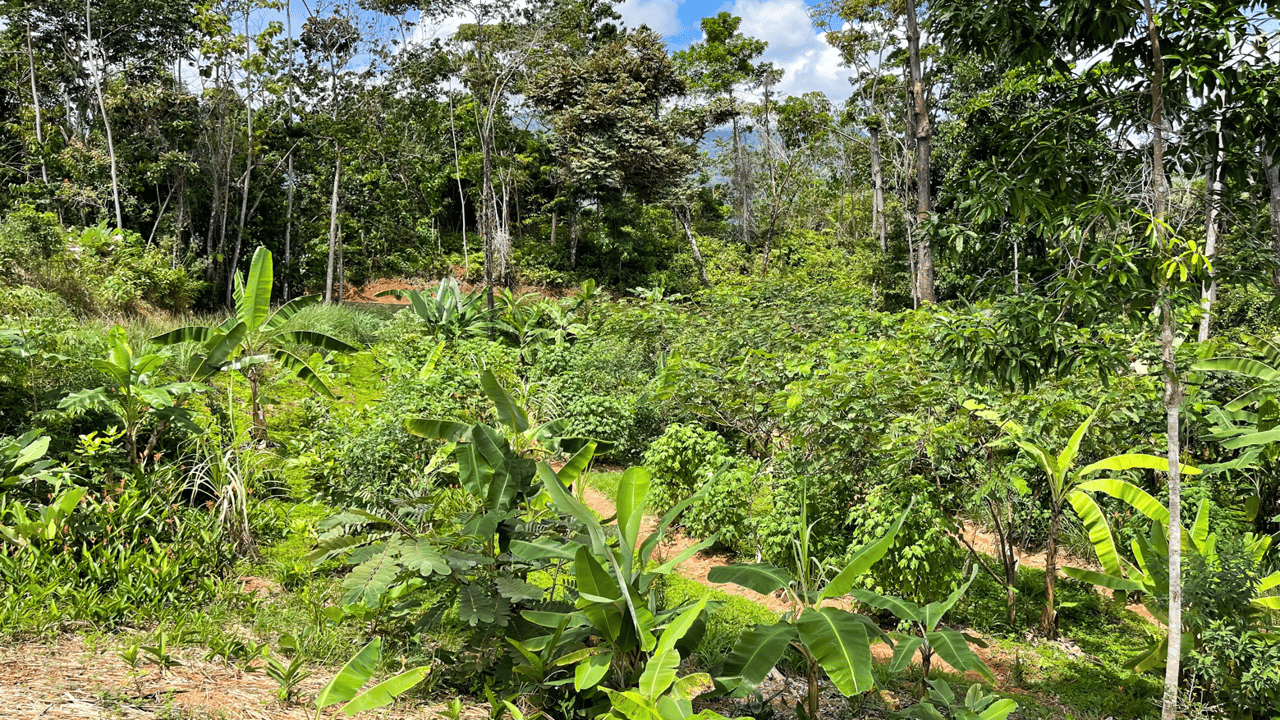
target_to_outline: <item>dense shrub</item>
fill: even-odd
[[[610,450],[601,454],[604,458],[616,461],[627,461],[639,456],[634,440],[635,436],[634,409],[630,402],[613,397],[602,395],[591,395],[577,399],[566,408],[565,415],[569,420],[566,435],[589,438],[610,444]]]
[[[716,433],[691,425],[676,423],[669,426],[660,438],[654,441],[644,454],[644,464],[652,475],[653,489],[650,499],[652,512],[662,513],[694,493],[712,474],[727,457],[727,448],[723,440]]]
[[[711,480],[712,485],[705,496],[688,507],[682,515],[681,522],[688,534],[696,538],[706,538],[718,533],[718,542],[740,553],[754,556],[759,550],[757,531],[759,520],[770,513],[770,492],[766,478],[761,477],[758,463],[739,460],[725,460]]]

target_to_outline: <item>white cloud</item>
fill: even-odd
[[[678,34],[683,26],[677,16],[677,11],[681,0],[626,0],[615,8],[623,18],[624,23],[629,27],[636,28],[643,24],[648,26],[665,38],[670,38]]]
[[[743,18],[739,30],[745,35],[767,41],[769,45],[762,58],[785,70],[784,78],[777,88],[781,94],[798,95],[813,91],[823,91],[833,103],[840,104],[849,96],[851,89],[847,80],[851,70],[840,65],[840,54],[825,41],[825,34],[814,28],[804,0],[735,0],[727,11]]]

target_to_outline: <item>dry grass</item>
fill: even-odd
[[[286,705],[275,699],[276,683],[263,672],[247,673],[216,663],[203,661],[197,650],[180,650],[174,653],[184,663],[161,676],[155,667],[147,666],[136,678],[113,647],[88,647],[81,636],[67,635],[50,644],[34,642],[0,647],[0,720],[41,720],[83,718],[224,718],[228,720],[301,720],[315,716],[309,701],[338,669],[334,668],[312,668],[313,675],[299,686],[300,703]],[[403,705],[363,716],[391,720],[438,717],[439,707]],[[484,718],[488,714],[477,708],[466,709],[463,718]]]

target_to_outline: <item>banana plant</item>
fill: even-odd
[[[947,682],[942,680],[928,680],[929,688],[926,696],[917,704],[900,713],[890,713],[890,718],[910,718],[916,720],[1004,720],[1018,708],[1017,703],[1010,699],[999,699],[983,691],[981,685],[975,684],[970,687],[963,700],[959,700]]]
[[[145,465],[147,456],[166,427],[179,423],[194,432],[201,432],[200,428],[192,419],[192,413],[184,404],[189,395],[207,390],[207,386],[197,382],[155,383],[156,373],[165,358],[155,353],[135,358],[129,345],[126,332],[121,326],[115,326],[108,333],[108,352],[105,359],[93,360],[93,366],[108,377],[107,385],[71,392],[59,402],[59,409],[70,414],[80,414],[90,410],[103,410],[116,416],[123,425],[126,456],[133,465]],[[154,431],[145,451],[138,453],[138,437],[143,425],[149,422],[153,423]]]
[[[819,683],[822,670],[841,693],[849,698],[873,687],[871,644],[878,642],[893,643],[870,618],[825,603],[850,594],[856,581],[889,552],[912,505],[908,506],[883,537],[868,543],[855,552],[849,563],[828,583],[823,584],[822,564],[810,556],[810,526],[802,513],[795,542],[796,574],[768,563],[733,565],[713,568],[707,576],[711,583],[732,583],[764,595],[785,591],[793,608],[772,626],[758,625],[742,634],[718,672],[720,690],[741,697],[751,693],[777,664],[789,646],[799,651],[806,661],[808,682],[807,715],[819,718]]]
[[[708,709],[694,714],[692,704],[693,698],[715,687],[712,678],[707,673],[697,673],[680,677],[677,673],[682,658],[677,646],[701,620],[707,601],[705,597],[694,606],[684,611],[663,630],[655,651],[645,664],[635,688],[621,690],[604,689],[612,705],[609,712],[597,717],[601,720],[728,720],[723,716]]]
[[[348,717],[385,707],[422,682],[429,673],[429,667],[423,666],[408,670],[369,688],[361,691],[372,677],[381,658],[381,638],[376,638],[365,646],[342,667],[338,674],[323,687],[315,699],[316,710],[315,719],[319,720],[324,709],[341,704],[340,713]]]
[[[1036,464],[1045,476],[1050,493],[1050,522],[1045,570],[1046,602],[1041,621],[1045,633],[1051,638],[1057,637],[1057,615],[1055,597],[1055,584],[1057,572],[1057,545],[1065,506],[1072,491],[1094,474],[1105,471],[1120,471],[1133,469],[1168,470],[1168,460],[1156,456],[1134,453],[1111,456],[1078,470],[1074,468],[1081,444],[1098,411],[1094,410],[1075,430],[1065,447],[1056,455],[1046,447],[1015,436],[1014,441]],[[1182,465],[1186,474],[1198,474],[1198,470]]]
[[[865,605],[889,611],[912,627],[914,634],[895,632],[889,634],[895,645],[890,667],[891,672],[899,672],[907,667],[918,651],[920,655],[922,671],[922,691],[926,691],[933,657],[937,655],[955,670],[976,672],[993,684],[997,681],[988,667],[969,647],[969,643],[979,644],[981,641],[951,629],[938,629],[942,618],[962,597],[977,576],[979,569],[975,567],[967,581],[944,600],[930,603],[922,607],[913,602],[863,589],[854,588],[849,593]]]
[[[1136,594],[1153,617],[1167,626],[1168,618],[1165,604],[1168,594],[1167,566],[1169,512],[1161,503],[1141,488],[1119,479],[1103,478],[1080,484],[1070,496],[1071,503],[1084,522],[1102,570],[1067,567],[1063,571],[1070,577],[1111,590],[1123,601],[1129,593]],[[1113,534],[1104,514],[1091,495],[1100,492],[1122,501],[1152,522],[1147,537],[1137,536],[1131,541],[1132,562],[1118,552]],[[1199,555],[1212,564],[1217,558],[1217,534],[1210,530],[1208,504],[1206,500],[1201,502],[1189,533],[1185,527],[1180,534],[1184,556]],[[1260,579],[1255,587],[1251,605],[1262,612],[1280,610],[1280,596],[1266,594],[1280,585],[1280,570]],[[1128,667],[1141,671],[1162,667],[1167,655],[1167,637],[1149,645],[1127,663]],[[1248,533],[1244,536],[1245,547],[1256,568],[1261,569],[1272,540],[1271,536]],[[1198,646],[1198,628],[1191,626],[1183,634],[1183,652],[1189,652]],[[1183,472],[1195,471],[1185,467]]]
[[[261,385],[267,363],[278,363],[318,395],[334,400],[331,389],[308,363],[288,349],[289,345],[308,346],[336,352],[353,352],[358,348],[324,333],[289,329],[289,322],[301,309],[320,302],[319,294],[299,297],[272,311],[273,265],[271,252],[261,245],[254,253],[247,279],[237,273],[234,282],[235,313],[219,326],[186,326],[155,337],[151,340],[164,346],[188,342],[199,343],[201,352],[194,358],[190,370],[194,381],[205,380],[220,372],[238,371],[248,380],[254,436],[262,439],[266,434],[266,412],[261,400]]]
[[[653,590],[657,579],[672,572],[680,563],[716,542],[715,536],[689,548],[661,564],[651,565],[652,557],[667,528],[681,512],[708,492],[711,482],[662,516],[653,532],[642,538],[640,534],[651,482],[648,472],[642,468],[629,468],[620,479],[615,500],[616,515],[603,521],[570,493],[561,469],[560,477],[544,463],[538,463],[538,475],[557,509],[577,522],[563,540],[548,538],[536,543],[514,542],[512,550],[525,557],[541,557],[573,562],[575,585],[569,592],[575,603],[575,612],[525,611],[524,618],[545,628],[566,627],[559,642],[578,644],[581,655],[575,656],[573,688],[582,694],[604,684],[618,691],[636,684],[647,662],[663,651],[657,634],[690,608],[662,609]],[[682,649],[689,649],[700,637],[702,624],[695,624],[695,636],[681,637]]]

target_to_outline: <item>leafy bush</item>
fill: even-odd
[[[602,395],[593,395],[580,398],[568,406],[565,415],[569,421],[567,435],[588,438],[610,444],[611,448],[607,453],[602,453],[602,457],[618,461],[631,460],[639,455],[635,443],[634,407],[624,400]]]
[[[664,512],[691,495],[708,479],[727,455],[727,448],[723,440],[715,433],[693,425],[676,423],[669,426],[662,436],[652,443],[644,454],[644,464],[654,478],[651,509],[655,512]]]
[[[682,514],[682,522],[688,535],[703,539],[719,532],[718,542],[738,552],[754,555],[759,549],[757,529],[759,519],[769,513],[769,488],[764,478],[760,477],[758,463],[726,459],[711,480],[711,487],[704,496],[694,503]]]
[[[867,586],[879,592],[894,594],[923,604],[941,599],[959,585],[964,552],[947,532],[952,520],[937,500],[937,489],[917,479],[877,487],[867,494],[863,502],[850,509],[852,529],[846,536],[851,547],[856,547],[882,535],[895,520],[913,496],[917,499],[913,511],[907,516],[886,561],[876,565],[868,576]]]

